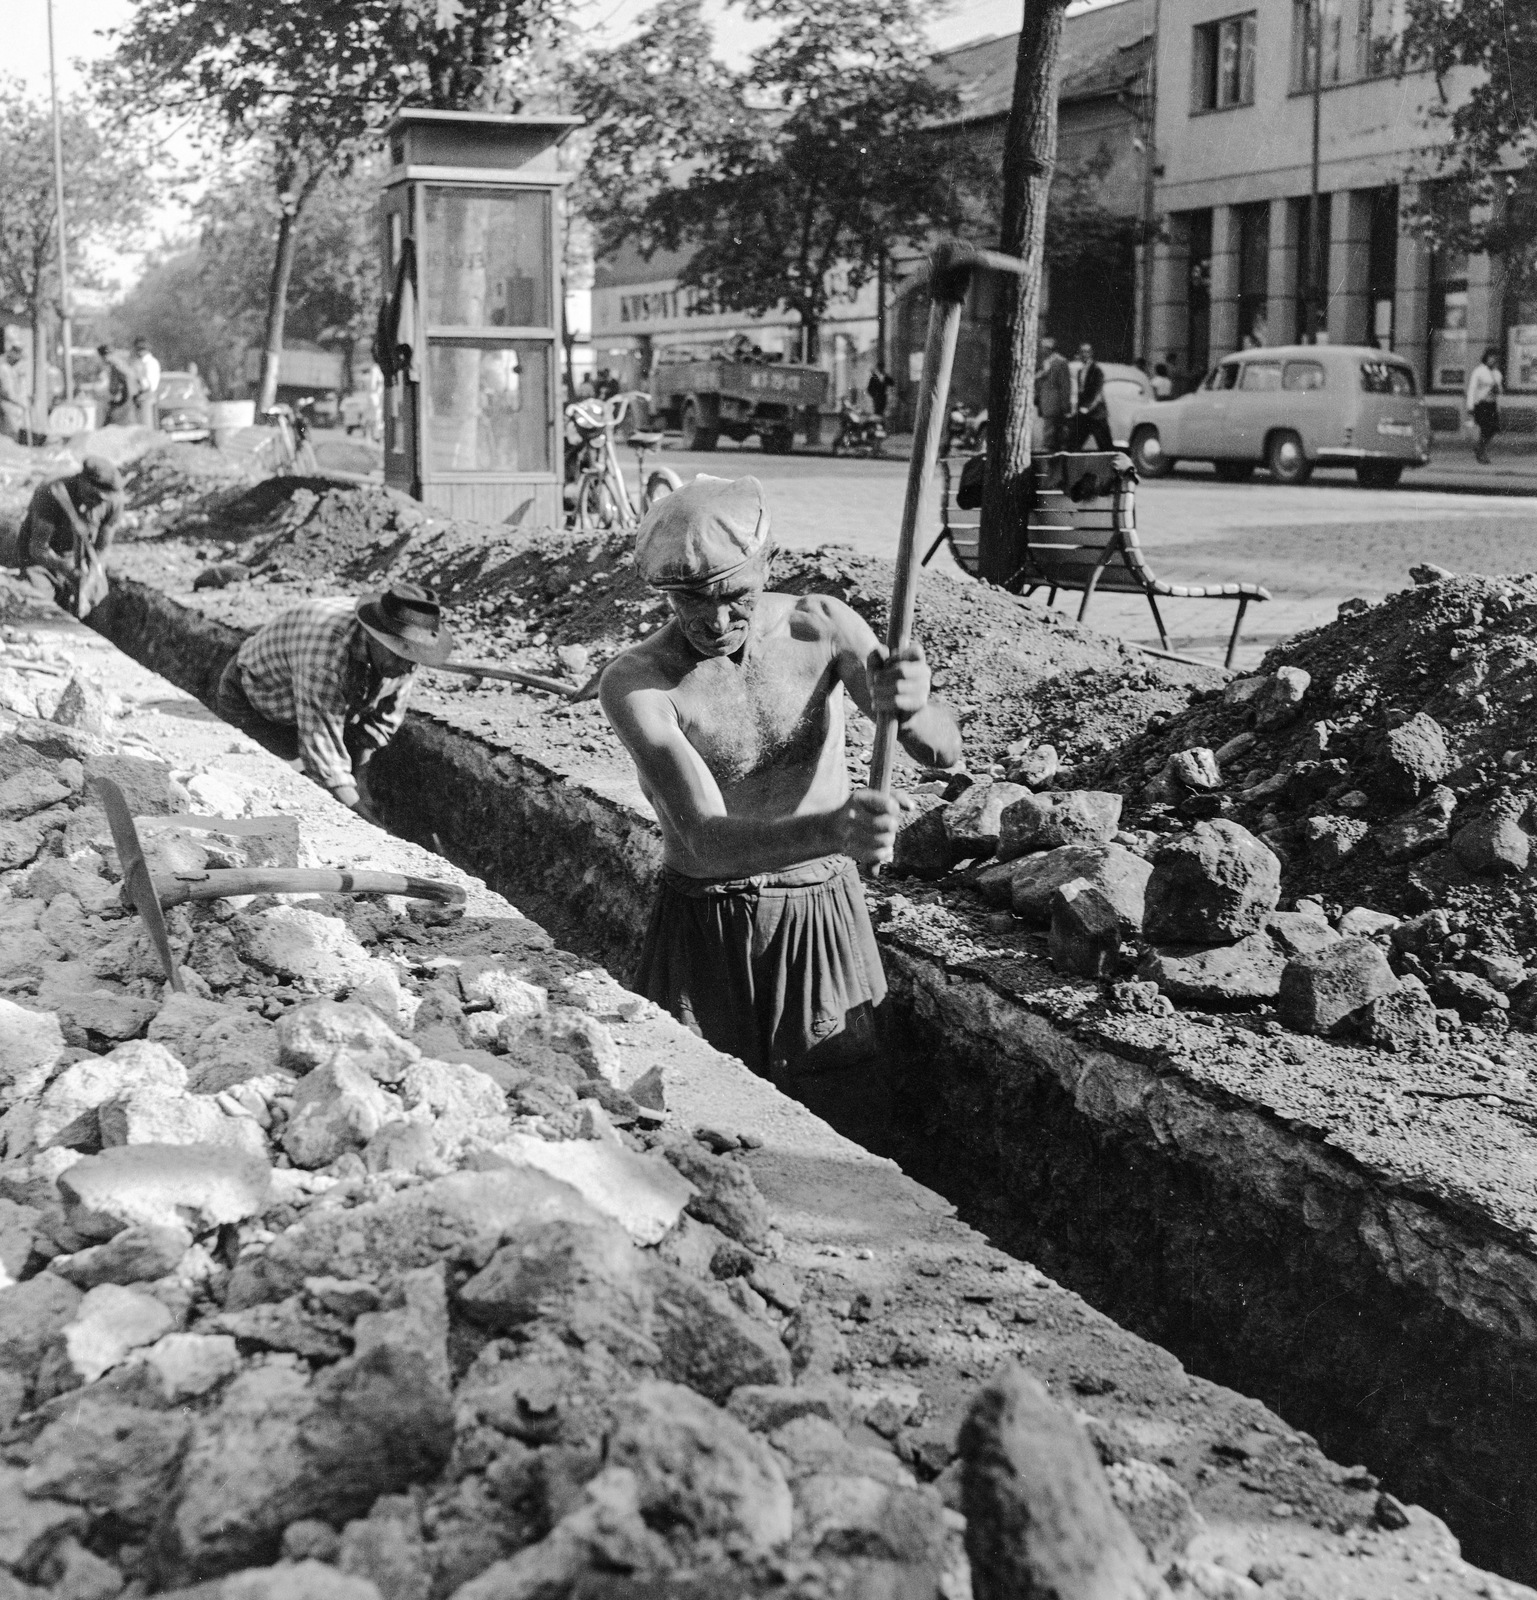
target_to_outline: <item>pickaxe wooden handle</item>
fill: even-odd
[[[520,670],[470,662],[445,662],[434,669],[462,674],[500,679],[539,689],[569,699],[578,697],[579,688],[545,676]]]
[[[434,901],[447,906],[463,906],[467,896],[460,885],[384,871],[286,868],[234,868],[203,870],[153,878],[153,888],[161,908],[189,902],[245,895],[302,893],[391,894]]]
[[[1023,276],[1026,264],[1015,258],[953,240],[942,242],[930,256],[931,303],[906,492],[896,560],[896,572],[886,640],[891,656],[907,647],[911,639],[917,572],[914,559],[917,522],[932,486],[937,463],[964,300],[975,270],[987,270]],[[877,718],[868,786],[879,793],[889,793],[896,743],[895,717],[881,713]]]

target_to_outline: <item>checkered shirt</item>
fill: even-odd
[[[412,675],[382,677],[368,661],[364,631],[355,616],[355,600],[348,598],[306,600],[261,627],[243,643],[237,656],[243,688],[254,709],[273,722],[297,727],[304,768],[319,782],[330,789],[354,785],[353,764],[347,745],[349,734],[355,746],[378,748],[390,742],[403,720]]]

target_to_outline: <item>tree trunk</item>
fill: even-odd
[[[285,209],[281,214],[276,250],[269,288],[261,375],[257,404],[257,414],[270,410],[275,402],[286,315],[286,303],[295,254],[298,212]]]
[[[820,323],[803,307],[798,310],[802,326],[802,360],[805,365],[816,367],[820,362]],[[807,446],[819,446],[822,436],[822,413],[819,406],[811,405],[804,408],[803,417]]]
[[[1065,0],[1025,0],[1003,159],[1003,200],[1000,250],[1023,259],[1028,266],[1022,278],[998,281],[991,337],[987,475],[980,540],[980,574],[992,582],[1006,582],[1022,563],[1031,463],[1031,413],[1047,202],[1056,157],[1058,68]]]

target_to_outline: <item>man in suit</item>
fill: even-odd
[[[1069,364],[1058,350],[1055,339],[1048,335],[1040,340],[1040,362],[1035,381],[1035,405],[1044,427],[1043,452],[1050,454],[1071,448],[1069,432],[1073,409],[1073,380]]]
[[[1104,375],[1094,356],[1093,346],[1086,341],[1079,346],[1078,356],[1080,365],[1078,400],[1075,418],[1077,432],[1071,448],[1082,449],[1091,439],[1096,449],[1107,451],[1114,449],[1108,418],[1108,409],[1104,391]]]

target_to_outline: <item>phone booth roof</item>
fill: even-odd
[[[417,176],[430,177],[450,172],[482,175],[486,180],[544,185],[563,182],[567,176],[557,166],[557,149],[568,133],[585,119],[574,116],[529,116],[494,113],[408,109],[400,112],[388,126],[386,137],[390,160],[386,186]]]

